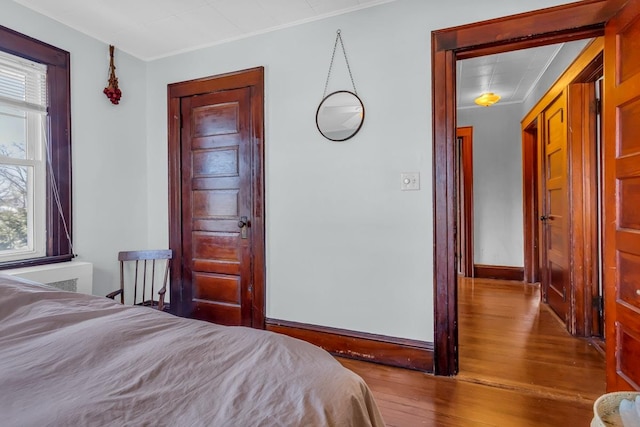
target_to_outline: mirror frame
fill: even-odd
[[[353,92],[345,90],[339,90],[331,93],[324,97],[320,103],[316,112],[316,126],[321,135],[325,138],[331,141],[338,142],[345,141],[355,136],[359,131],[362,127],[365,117],[365,108],[363,103],[361,99]],[[346,93],[352,95],[359,102],[362,109],[362,117],[358,126],[348,137],[340,139],[336,139],[328,137],[320,128],[318,120],[318,117],[321,109],[326,100],[335,95],[342,93]]]

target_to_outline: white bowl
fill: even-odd
[[[619,408],[620,402],[624,399],[633,400],[640,395],[640,392],[611,392],[603,395],[598,398],[593,405],[594,417],[591,423],[591,427],[623,427],[622,421],[619,412]]]

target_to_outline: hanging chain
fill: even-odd
[[[331,58],[330,65],[325,85],[322,99],[326,98],[326,94],[331,74],[333,64],[336,50],[337,46],[338,40],[340,37],[340,30],[338,30]]]
[[[323,100],[326,96],[329,82],[335,57],[337,46],[339,40],[343,52],[347,68],[351,81],[354,93],[357,95],[357,91],[355,85],[354,79],[352,74],[346,52],[341,35],[341,30],[337,29],[336,38],[333,50],[329,69],[326,81],[323,96]]]

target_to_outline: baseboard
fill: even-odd
[[[489,278],[506,280],[523,281],[524,279],[524,267],[499,266],[495,266],[476,264],[474,266],[474,278]]]
[[[308,324],[274,319],[266,319],[266,329],[270,331],[280,333],[309,342],[320,347],[333,354],[338,356],[427,372],[433,372],[434,347],[432,343],[420,341],[352,331]]]
[[[598,337],[590,337],[588,340],[593,347],[597,350],[600,355],[604,358],[606,357],[606,349],[605,342],[602,338]]]

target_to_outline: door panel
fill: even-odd
[[[640,2],[630,0],[605,27],[605,42],[604,151],[605,155],[604,168],[605,187],[604,198],[604,241],[605,269],[604,273],[606,310],[605,315],[607,355],[607,390],[640,389],[640,179],[640,86]]]
[[[252,204],[250,114],[250,87],[182,98],[181,103],[182,122],[182,199],[183,277],[187,288],[185,297],[190,304],[189,312],[192,317],[228,325],[251,325],[251,231],[239,228],[240,217],[250,218]]]
[[[545,300],[553,310],[563,321],[568,322],[570,313],[569,252],[568,219],[568,190],[567,153],[566,96],[564,92],[542,112],[544,135],[542,141],[542,159],[541,164],[543,180],[542,185],[543,190],[542,211],[544,218],[542,218],[542,283]]]
[[[241,296],[241,282],[239,277],[219,274],[195,273],[194,278],[195,285],[193,289],[197,292],[193,297],[197,299],[204,300],[219,301],[224,303],[237,304],[241,303],[240,294]]]

